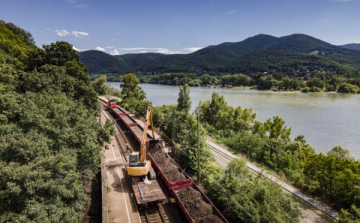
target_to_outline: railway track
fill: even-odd
[[[128,150],[127,146],[124,145],[128,144],[128,141],[122,130],[119,126],[116,119],[106,110],[106,103],[100,100],[102,109],[103,109],[102,112],[107,119],[111,119],[115,124],[115,126],[117,130],[115,134],[115,138],[118,144],[121,149],[121,151],[126,162],[128,162],[127,154]],[[133,150],[129,145],[130,152],[134,151]]]
[[[170,221],[168,218],[162,205],[160,203],[160,205],[146,209],[141,210],[140,213],[141,218],[142,222],[147,223],[170,223]]]

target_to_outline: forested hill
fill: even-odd
[[[89,71],[94,74],[107,73],[118,74],[130,72],[154,74],[155,73],[178,72],[207,73],[213,74],[232,73],[240,73],[251,74],[257,72],[269,72],[273,71],[282,72],[289,75],[293,75],[298,72],[315,72],[324,71],[328,73],[345,74],[351,75],[360,69],[360,51],[345,48],[333,45],[307,35],[299,34],[295,34],[278,38],[268,35],[260,34],[235,43],[224,43],[213,46],[209,46],[190,54],[174,55],[153,54],[149,53],[143,54],[128,54],[112,57],[103,53],[95,53],[92,51],[81,52],[81,61],[89,67]],[[92,60],[87,59],[90,52],[94,56]],[[92,63],[96,59],[99,63]],[[127,60],[131,57],[131,61]],[[117,61],[113,60],[115,57]]]
[[[360,50],[360,44],[358,43],[359,44],[355,43],[351,43],[353,44],[349,44],[341,45],[340,47],[348,49],[359,50]]]
[[[154,53],[127,54],[123,55],[116,56],[112,56],[103,52],[95,50],[85,51],[80,53],[80,61],[84,63],[88,67],[88,71],[90,74],[117,73],[124,73],[131,72],[138,67],[151,61],[157,58],[164,56],[164,54]]]
[[[79,62],[79,54],[72,49],[72,45],[65,42],[58,42],[47,45],[41,49],[36,47],[31,34],[13,24],[0,21],[0,222],[81,222],[81,218],[89,202],[84,192],[86,186],[92,179],[99,167],[99,149],[109,136],[105,128],[101,127],[96,118],[98,110],[97,94],[93,88],[85,66]]]

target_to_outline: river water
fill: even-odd
[[[252,108],[257,114],[257,119],[263,121],[274,116],[278,116],[284,119],[287,126],[292,127],[292,139],[299,135],[304,135],[308,143],[315,147],[316,151],[325,153],[337,145],[347,148],[353,157],[360,158],[360,95],[331,93],[310,93],[261,91],[246,89],[209,88],[205,87],[191,87],[192,112],[200,101],[210,100],[212,92],[216,92],[224,96],[229,105],[245,108]],[[164,105],[177,103],[179,87],[175,86],[148,84],[139,84],[145,90],[148,100],[152,101],[153,105]],[[120,82],[108,82],[109,86],[120,89]]]

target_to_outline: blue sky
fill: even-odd
[[[32,33],[38,46],[60,40],[68,41],[80,50],[98,49],[111,54],[120,54],[144,52],[177,53],[189,53],[200,48],[225,42],[236,42],[261,33],[273,35],[278,37],[295,33],[302,33],[310,35],[333,44],[360,43],[360,0],[176,0],[43,0],[1,0],[0,9],[0,19],[8,22],[10,21]]]

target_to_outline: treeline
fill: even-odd
[[[79,62],[79,57],[70,44],[63,42],[58,42],[46,45],[41,49],[36,47],[31,34],[13,24],[0,21],[0,159],[0,222],[81,222],[84,210],[90,202],[84,191],[98,171],[100,163],[99,150],[103,143],[109,140],[113,130],[109,122],[103,129],[95,118],[99,111],[97,93],[93,88],[85,66]]]
[[[285,121],[277,116],[264,122],[260,122],[256,119],[256,114],[250,109],[243,109],[239,106],[235,108],[227,104],[223,96],[213,93],[211,100],[204,102],[199,105],[199,110],[201,121],[210,134],[234,150],[245,155],[250,159],[266,166],[285,177],[295,185],[305,191],[316,196],[320,197],[339,210],[343,208],[349,210],[353,204],[355,209],[360,206],[359,192],[360,184],[360,162],[351,157],[348,151],[339,146],[334,147],[328,154],[316,153],[313,147],[308,144],[303,136],[297,136],[294,141],[290,139],[291,129],[285,126]]]
[[[264,73],[259,73],[249,76],[242,74],[229,74],[221,76],[212,76],[208,74],[205,74],[201,76],[191,73],[169,73],[165,74],[155,75],[138,76],[141,83],[159,84],[168,85],[182,85],[187,84],[190,86],[208,86],[231,87],[244,86],[260,90],[287,91],[317,92],[332,92],[334,91],[344,93],[360,93],[360,77],[349,77],[349,78],[333,75],[324,75],[320,74],[303,77],[292,77],[279,73],[274,73],[270,74]],[[109,81],[122,81],[122,77],[119,78],[110,78]]]
[[[230,222],[299,222],[301,214],[299,208],[290,197],[283,192],[280,187],[262,177],[254,177],[245,166],[244,161],[240,160],[233,161],[226,170],[223,170],[214,160],[206,143],[207,130],[198,122],[197,117],[189,112],[191,106],[190,93],[190,89],[188,85],[180,86],[179,96],[177,105],[172,105],[156,106],[152,108],[153,114],[154,125],[175,142],[174,157],[181,166],[189,174],[196,179],[198,153],[199,154],[201,174],[200,180],[223,213]],[[136,85],[140,82],[134,74],[129,74],[124,77],[121,94],[124,101],[120,103],[135,113],[138,109],[135,105],[150,104],[144,96],[143,90]],[[147,108],[140,106],[142,111],[138,110],[143,116]]]

